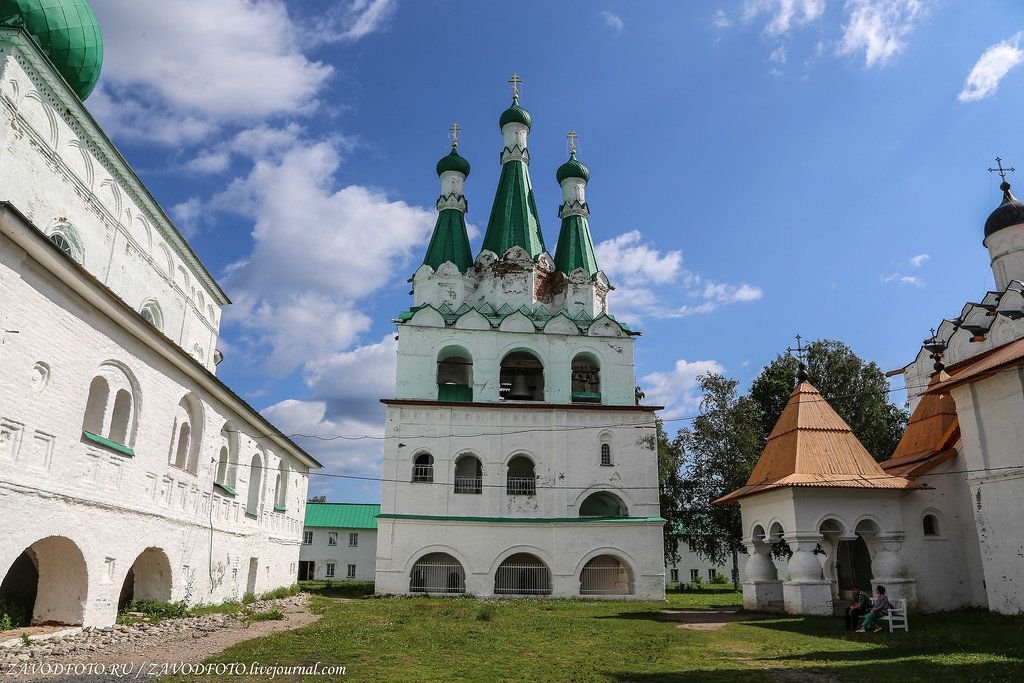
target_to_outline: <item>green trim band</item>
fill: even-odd
[[[493,517],[453,516],[441,516],[406,514],[383,513],[377,515],[377,519],[398,519],[432,521],[450,521],[496,523],[642,523],[663,523],[667,521],[660,516],[656,517],[579,517],[557,518],[527,518]]]
[[[287,507],[279,505],[274,505],[274,510],[278,512],[285,512]]]
[[[87,439],[102,446],[106,447],[128,457],[135,457],[135,452],[131,448],[91,432],[83,430],[83,436]]]
[[[223,492],[233,497],[237,495],[237,493],[235,489],[226,485],[216,482],[215,481],[213,485],[215,489],[219,489]]]

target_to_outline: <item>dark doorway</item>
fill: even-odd
[[[298,580],[313,580],[315,576],[315,565],[314,561],[303,561],[299,560],[299,571]]]
[[[857,587],[870,594],[872,577],[871,570],[871,559],[867,545],[862,537],[858,535],[855,540],[842,540],[838,543],[837,554],[837,572],[840,591]]]
[[[28,550],[19,555],[0,584],[0,614],[8,614],[14,627],[30,625],[32,619],[39,577],[37,568],[33,559],[29,554]]]

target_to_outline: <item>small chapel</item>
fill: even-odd
[[[975,606],[1010,615],[1024,611],[1024,505],[1018,492],[1024,473],[1021,447],[1024,433],[1024,204],[1013,195],[1000,158],[996,159],[1004,198],[984,223],[983,244],[990,255],[995,287],[932,330],[913,362],[889,375],[904,375],[912,415],[903,436],[891,458],[879,464],[802,373],[746,485],[715,502],[740,505],[745,543],[749,553],[743,585],[743,605],[750,609],[781,609],[793,614],[832,614],[837,601],[849,599],[849,589],[884,585],[891,600],[905,600],[912,610],[943,611]],[[788,563],[777,552],[783,541],[788,548]]]
[[[474,258],[466,226],[468,161],[459,154],[456,125],[450,151],[435,166],[441,184],[436,225],[422,264],[411,278],[413,305],[398,316],[396,395],[382,401],[387,405],[381,510],[378,516],[376,592],[388,594],[468,594],[484,596],[542,596],[662,599],[665,585],[654,411],[636,400],[633,344],[639,333],[614,318],[607,308],[612,286],[598,264],[589,227],[588,168],[578,160],[572,132],[568,159],[552,173],[562,192],[559,234],[553,257],[547,249],[531,184],[528,138],[534,120],[519,100],[519,76],[512,76],[513,102],[499,117],[501,173],[481,247]]]

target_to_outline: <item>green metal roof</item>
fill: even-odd
[[[513,122],[517,122],[524,125],[528,128],[532,128],[532,117],[525,109],[518,104],[518,99],[514,97],[512,105],[502,113],[499,119],[499,128],[503,128],[507,124]]]
[[[545,251],[544,242],[527,165],[522,160],[511,160],[504,163],[482,246],[483,250],[489,250],[500,256],[512,246],[520,246],[535,258]]]
[[[470,171],[470,164],[465,158],[458,154],[456,146],[454,144],[450,153],[439,160],[436,166],[437,175],[439,176],[446,171],[458,171],[468,178]]]
[[[103,43],[99,25],[95,15],[87,0],[0,0],[0,26],[23,28],[35,40],[57,70],[81,99],[85,100],[93,90],[99,78],[103,60]]]
[[[556,178],[559,185],[567,178],[579,178],[588,183],[590,176],[588,168],[577,160],[573,152],[568,161],[559,166],[556,172]]]
[[[434,230],[423,263],[430,266],[436,270],[443,262],[452,261],[463,273],[474,264],[464,215],[460,210],[448,208],[441,210],[438,214]]]
[[[570,215],[563,218],[555,253],[554,260],[557,270],[568,275],[578,268],[583,268],[593,277],[599,270],[587,218],[580,215]]]
[[[334,503],[321,503],[309,502],[306,507],[304,527],[373,529],[377,529],[376,517],[380,512],[380,504]]]

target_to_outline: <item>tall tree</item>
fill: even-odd
[[[890,402],[888,384],[881,368],[875,362],[865,362],[843,343],[835,340],[819,340],[808,344],[806,359],[808,379],[837,412],[849,425],[856,436],[877,461],[885,460],[892,454],[901,437],[909,416],[906,410]],[[759,406],[761,413],[760,425],[765,440],[778,419],[796,383],[797,360],[788,354],[779,354],[752,383],[750,396]]]
[[[745,550],[742,544],[742,527],[739,507],[734,505],[719,506],[711,505],[714,500],[744,485],[760,455],[764,438],[760,427],[763,422],[760,405],[749,397],[738,395],[736,381],[714,372],[698,377],[698,385],[703,397],[698,415],[690,427],[680,430],[677,440],[683,451],[679,502],[680,510],[679,518],[684,534],[695,541],[698,554],[716,564],[724,564],[727,558],[732,560],[734,586],[738,576],[738,554]]]
[[[683,458],[682,449],[678,440],[670,440],[664,429],[664,425],[660,418],[656,420],[657,436],[657,450],[659,475],[661,516],[666,520],[663,530],[665,561],[667,565],[675,564],[679,559],[678,548],[680,540],[681,522],[682,479],[680,473]]]

